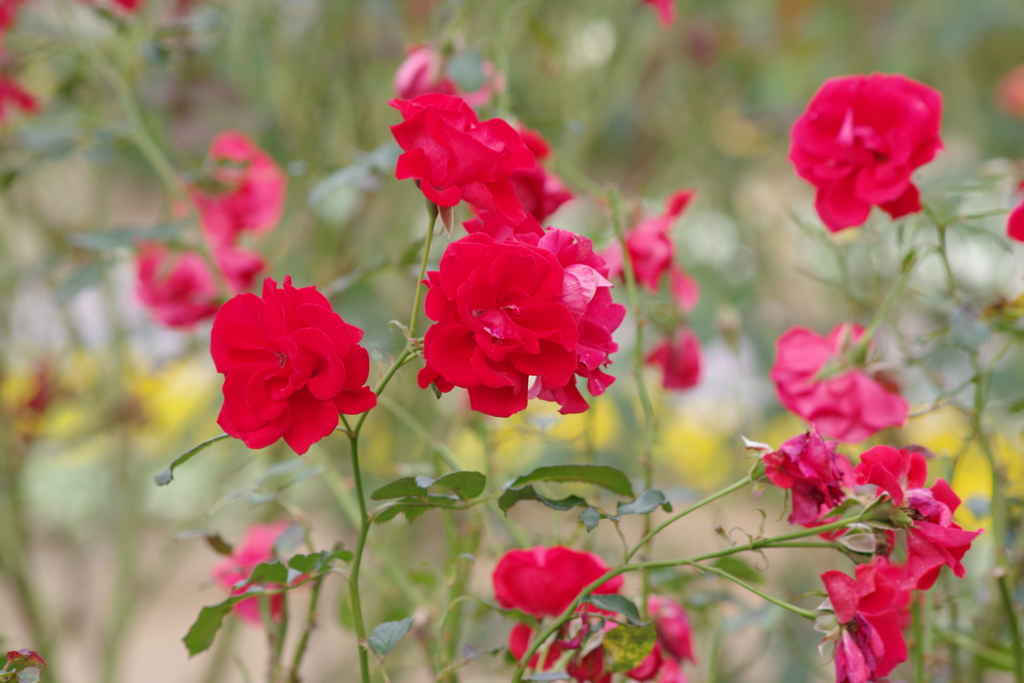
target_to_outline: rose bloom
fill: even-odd
[[[826,587],[837,624],[825,639],[835,641],[834,663],[837,683],[866,683],[884,677],[907,658],[907,650],[900,626],[900,617],[892,606],[896,591],[886,578],[870,565],[858,565],[855,579],[839,571],[828,571],[820,576]]]
[[[664,212],[660,215],[644,219],[626,234],[626,242],[637,282],[645,286],[652,292],[657,292],[660,286],[661,277],[671,269],[674,252],[674,245],[669,234],[673,223],[685,210],[696,194],[694,190],[680,190],[666,198]],[[617,241],[612,243],[603,255],[610,269],[610,278],[623,277],[621,244]]]
[[[191,198],[199,210],[204,231],[215,248],[227,244],[233,244],[242,232],[262,233],[270,230],[280,221],[284,205],[287,182],[286,176],[274,160],[243,133],[231,130],[220,133],[211,144],[208,155],[209,162],[213,165],[209,186],[193,185],[190,189]]]
[[[831,232],[864,224],[872,206],[877,205],[894,219],[921,210],[919,191],[911,180],[911,172],[932,160],[943,147],[940,132],[942,97],[938,91],[904,76],[876,74],[828,79],[793,126],[789,158],[799,175],[816,186],[816,211]]]
[[[283,438],[297,454],[304,454],[312,444],[332,433],[339,423],[339,414],[359,414],[376,406],[376,395],[365,385],[369,372],[369,355],[359,343],[363,331],[345,323],[315,287],[293,288],[290,277],[286,277],[282,289],[270,277],[264,281],[262,298],[252,294],[239,294],[224,304],[214,321],[211,337],[211,351],[217,371],[225,375],[223,388],[224,402],[217,422],[228,434],[243,441],[250,448],[264,448]]]
[[[675,0],[642,0],[647,4],[651,5],[657,11],[660,23],[665,27],[669,26],[674,22],[675,16]]]
[[[965,573],[961,560],[973,541],[982,531],[966,531],[953,521],[953,516],[961,501],[945,480],[939,478],[930,489],[923,488],[927,475],[927,464],[920,453],[884,446],[877,446],[861,454],[861,463],[853,470],[857,485],[875,485],[888,494],[894,505],[906,512],[914,523],[907,531],[907,560],[901,581],[903,589],[927,590],[934,584],[943,566],[949,566],[955,575],[962,578]]]
[[[241,293],[251,289],[257,276],[265,267],[265,262],[261,256],[253,252],[237,248],[231,245],[224,245],[214,248],[213,259],[233,294]]]
[[[1021,202],[1013,209],[1008,218],[1007,225],[1007,236],[1018,241],[1024,242],[1024,197]],[[1018,187],[1018,191],[1024,191],[1024,181]]]
[[[995,96],[997,106],[1005,113],[1018,118],[1024,118],[1024,63],[1007,72],[1000,80],[996,87]]]
[[[776,360],[769,377],[775,382],[778,397],[784,407],[811,423],[824,435],[848,442],[861,442],[883,428],[904,425],[910,408],[903,398],[860,370],[850,370],[822,379],[817,379],[818,374],[831,360],[837,360],[848,345],[856,343],[864,332],[859,325],[841,324],[832,329],[827,338],[801,327],[791,328],[778,339]]]
[[[288,522],[278,522],[270,524],[257,524],[249,528],[241,544],[233,549],[231,554],[212,569],[212,577],[233,596],[243,593],[252,585],[248,583],[238,586],[239,582],[245,581],[257,565],[274,560],[274,544],[288,526]],[[254,596],[240,601],[233,606],[232,611],[246,621],[258,624],[261,620],[259,596]],[[282,616],[283,599],[281,593],[269,596],[271,617],[276,620]]]
[[[787,441],[775,451],[764,455],[767,477],[777,486],[791,491],[793,508],[788,521],[793,524],[811,527],[817,525],[820,519],[847,498],[843,488],[853,488],[852,465],[846,457],[836,452],[837,443],[825,441],[817,431],[799,435]]]
[[[215,279],[203,257],[193,252],[183,252],[173,255],[162,245],[154,243],[142,247],[136,258],[136,281],[135,292],[139,300],[160,323],[172,328],[189,329],[201,321],[213,316],[219,308],[220,301]]]
[[[447,95],[456,95],[456,84],[444,74],[444,58],[436,48],[428,44],[410,46],[407,50],[407,55],[395,74],[393,82],[394,90],[398,97],[404,99],[411,99],[424,94],[435,93]]]
[[[584,588],[609,570],[603,559],[593,553],[583,552],[560,546],[551,547],[537,546],[531,549],[516,549],[508,551],[498,562],[492,575],[492,580],[495,596],[499,604],[506,608],[518,609],[539,618],[560,615],[572,602]],[[618,592],[624,582],[621,576],[616,576],[594,590],[594,594],[608,594]]]
[[[424,388],[434,382],[442,392],[457,386],[468,388],[471,408],[493,416],[506,417],[527,407],[529,376],[537,376],[549,387],[565,387],[576,373],[579,332],[571,311],[562,301],[565,271],[552,252],[520,242],[496,242],[486,235],[476,234],[451,243],[440,260],[440,270],[429,272],[426,314],[437,323],[429,328],[424,339],[425,368],[419,372],[419,385]]]
[[[537,164],[534,156],[517,132],[502,119],[492,119],[480,122],[468,103],[457,97],[429,93],[411,100],[393,99],[388,103],[402,114],[403,123],[391,126],[392,133],[404,152],[399,158],[396,168],[397,179],[415,178],[427,199],[442,207],[455,206],[463,199],[479,209],[498,213],[510,226],[525,220],[526,214],[509,178],[515,171],[532,169]]]
[[[671,337],[666,338],[650,351],[645,360],[647,364],[662,367],[662,386],[667,389],[682,390],[696,386],[700,380],[702,364],[701,347],[699,337],[688,327],[684,325]]]

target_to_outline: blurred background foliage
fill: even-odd
[[[893,283],[905,247],[935,239],[925,222],[911,218],[898,230],[877,214],[866,227],[829,238],[812,211],[812,194],[787,164],[788,128],[825,77],[875,71],[904,73],[944,92],[946,152],[919,178],[928,203],[962,215],[1009,207],[1024,155],[1024,112],[997,106],[1000,80],[1023,60],[1024,5],[1016,0],[859,0],[679,0],[675,25],[665,29],[640,0],[570,2],[454,0],[150,0],[135,16],[65,0],[30,0],[6,40],[3,68],[41,100],[39,115],[5,117],[0,134],[0,365],[3,447],[0,481],[0,636],[8,649],[31,645],[48,657],[59,681],[240,681],[263,668],[261,638],[240,625],[225,632],[215,653],[190,661],[179,641],[200,606],[221,598],[203,587],[217,558],[198,541],[175,537],[182,530],[204,527],[238,540],[249,523],[274,519],[308,520],[321,547],[353,542],[354,502],[342,438],[328,438],[299,460],[281,444],[256,453],[233,441],[219,444],[179,471],[173,484],[158,490],[151,477],[184,449],[215,434],[220,382],[207,355],[209,325],[187,334],[165,330],[150,319],[133,296],[132,237],[140,232],[187,244],[199,238],[197,226],[177,217],[159,176],[135,142],[142,125],[179,174],[198,172],[211,137],[230,127],[250,134],[289,174],[288,209],[279,228],[246,244],[268,258],[271,276],[319,286],[345,320],[362,328],[378,372],[405,343],[390,321],[407,319],[426,216],[419,191],[393,179],[392,79],[408,45],[430,41],[451,55],[448,74],[468,89],[482,83],[485,60],[504,74],[508,86],[480,114],[518,120],[546,136],[555,151],[555,169],[578,195],[549,221],[606,245],[611,234],[602,202],[586,193],[591,181],[620,188],[635,219],[678,187],[697,188],[698,199],[676,226],[677,260],[699,280],[704,296],[690,319],[705,348],[703,383],[685,395],[658,391],[657,485],[678,502],[731,482],[748,468],[738,434],[777,445],[804,427],[782,412],[766,379],[778,334],[795,323],[823,332],[845,319],[866,323]],[[937,263],[923,263],[879,344],[917,412],[954,399],[971,376],[964,348],[1000,359],[986,416],[1012,497],[1024,496],[1020,433],[1024,361],[1017,346],[1022,251],[1005,243],[1001,216],[959,222],[949,230],[950,257],[961,288],[957,301],[947,296]],[[372,488],[397,476],[435,473],[439,448],[463,467],[488,473],[489,490],[541,463],[610,463],[637,477],[642,421],[628,359],[633,338],[626,321],[612,372],[620,381],[584,415],[560,417],[545,403],[505,421],[470,414],[457,392],[438,401],[405,369],[368,421],[364,455]],[[451,517],[432,512],[407,525],[401,518],[373,531],[366,584],[370,624],[411,615],[431,624],[456,580],[490,600],[489,567],[514,538],[488,513]],[[692,681],[827,681],[810,628],[705,578],[668,571],[655,577],[662,590],[678,590],[695,615],[698,661]],[[945,406],[877,440],[925,445],[965,499],[961,522],[971,528],[988,523],[991,469],[967,439],[971,427],[959,410]],[[779,526],[782,497],[770,491],[761,499],[734,497],[665,536],[655,556],[712,546],[716,525],[757,531],[760,507]],[[345,680],[354,665],[346,604],[335,587],[323,609],[305,680]],[[609,527],[585,535],[574,514],[520,507],[510,515],[531,543],[575,542],[617,558],[619,540]],[[771,558],[767,574],[787,600],[804,593],[825,566],[817,555]],[[463,638],[482,649],[503,643],[509,624],[465,607]],[[991,586],[972,580],[946,585],[940,600],[961,599],[961,626],[977,619]],[[430,681],[421,649],[408,643],[388,661],[393,681]],[[465,670],[465,681],[504,680],[502,656],[482,658]],[[984,536],[967,560],[980,569],[992,564]],[[988,622],[980,642],[999,641],[999,624]],[[416,630],[422,646],[432,646],[427,625]],[[471,569],[450,560],[472,552]],[[435,240],[435,262],[448,241]]]

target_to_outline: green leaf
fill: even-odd
[[[266,583],[271,583],[283,585],[287,584],[287,568],[280,562],[263,563],[256,566],[247,580],[247,583],[257,584]]]
[[[603,641],[603,648],[611,661],[606,669],[610,672],[624,672],[636,668],[652,652],[656,642],[657,634],[654,624],[650,623],[644,626],[629,626],[619,625],[605,633]]]
[[[543,683],[548,683],[556,681],[567,681],[572,680],[568,673],[560,671],[553,672],[539,672],[523,678],[521,680],[525,681]]]
[[[659,506],[666,512],[671,512],[672,508],[661,491],[653,489],[644,492],[632,502],[626,503],[618,502],[617,511],[617,517],[629,514],[648,514],[656,510]]]
[[[17,683],[38,683],[41,679],[41,671],[36,667],[29,667],[17,673],[16,677]]]
[[[498,500],[498,506],[505,513],[517,503],[524,500],[536,500],[553,509],[565,511],[577,506],[588,506],[587,501],[574,494],[562,499],[552,499],[538,493],[531,484],[520,488],[511,488],[505,491]]]
[[[633,491],[631,483],[624,473],[616,468],[604,465],[595,465],[575,464],[540,467],[525,475],[518,478],[505,488],[517,488],[530,483],[542,481],[565,482],[577,482],[593,484],[604,488],[620,495],[633,497]]]
[[[721,569],[734,576],[753,584],[763,583],[764,577],[762,573],[758,571],[743,560],[734,556],[725,556],[714,562],[712,566]]]
[[[424,496],[426,493],[426,487],[421,487],[417,482],[418,477],[406,477],[391,482],[372,492],[370,498],[373,500],[384,500],[414,496]]]
[[[579,516],[579,520],[584,524],[587,531],[589,532],[598,526],[599,522],[602,517],[602,514],[594,508],[588,506]]]
[[[644,624],[637,607],[632,601],[623,596],[615,594],[595,594],[588,597],[587,602],[601,609],[618,613],[624,615],[633,625],[640,625]]]
[[[155,483],[159,486],[165,486],[173,480],[173,471],[178,467],[182,465],[204,449],[213,444],[230,437],[225,433],[207,440],[187,451],[172,462],[169,468],[154,477]]]
[[[183,640],[191,657],[208,649],[212,644],[216,634],[222,626],[223,620],[237,600],[233,597],[215,605],[204,607]]]
[[[400,620],[385,622],[375,627],[368,639],[368,645],[376,653],[383,656],[388,655],[411,628],[413,623],[412,617]]]
[[[465,500],[475,498],[483,493],[486,483],[486,478],[483,474],[473,471],[457,471],[445,475],[437,479],[433,484],[446,487],[454,492]]]

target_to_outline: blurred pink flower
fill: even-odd
[[[190,194],[200,213],[204,230],[214,248],[233,243],[242,232],[262,233],[270,230],[280,221],[284,205],[287,182],[286,176],[274,160],[243,133],[229,130],[219,134],[212,142],[209,151],[209,159],[214,166],[209,179],[212,187],[192,184]]]
[[[686,611],[679,603],[670,598],[651,594],[648,599],[648,612],[655,623],[658,636],[658,641],[663,649],[675,660],[695,662],[692,640],[692,628]]]
[[[237,585],[247,579],[257,565],[274,560],[274,544],[288,526],[288,522],[277,522],[270,524],[257,524],[249,528],[241,544],[235,547],[230,556],[226,558],[212,569],[212,577],[233,596],[244,593],[251,584]],[[233,610],[239,617],[252,623],[260,623],[261,619],[258,595],[241,600],[233,606]],[[281,594],[270,595],[271,615],[275,620],[281,618],[283,601]]]
[[[784,407],[813,424],[823,435],[849,442],[861,442],[885,427],[901,426],[906,420],[909,410],[906,400],[886,386],[858,369],[840,370],[837,374],[819,379],[818,374],[832,361],[839,361],[845,349],[859,340],[864,330],[859,325],[841,324],[832,329],[827,338],[803,327],[793,327],[778,339],[776,360],[769,377],[775,382],[778,398]]]
[[[1007,235],[1011,238],[1018,241],[1024,242],[1024,196],[1021,201],[1013,210],[1010,214],[1007,223]],[[1019,184],[1018,190],[1024,192],[1024,181]]]
[[[162,244],[151,244],[142,246],[136,258],[136,295],[158,321],[172,328],[190,328],[200,321],[213,316],[220,306],[216,283],[205,260],[199,254],[192,252],[183,252],[171,255]]]
[[[39,104],[35,97],[22,88],[16,81],[8,77],[0,76],[0,121],[4,121],[10,118],[12,107],[26,114],[36,114],[39,110]]]
[[[420,95],[435,93],[447,95],[456,95],[455,83],[444,74],[444,58],[436,48],[429,44],[408,46],[406,57],[394,75],[393,85],[396,95],[402,99],[412,99]]]
[[[995,94],[996,103],[1000,110],[1009,115],[1020,118],[1024,118],[1024,63],[1012,69],[1001,78],[996,87]]]
[[[685,210],[695,195],[695,190],[680,190],[666,198],[664,211],[660,215],[644,219],[626,234],[626,241],[637,282],[645,286],[652,292],[658,292],[661,277],[671,269],[674,252],[674,245],[669,233],[673,223]],[[623,277],[621,245],[616,241],[610,245],[603,254],[610,270],[609,278]]]
[[[646,3],[653,6],[656,10],[659,16],[659,20],[662,25],[667,27],[673,23],[675,18],[675,0],[642,0]]]
[[[213,255],[214,260],[233,294],[237,294],[248,291],[252,288],[256,278],[266,265],[264,259],[257,253],[235,247],[231,245],[223,245],[214,248]]]
[[[662,384],[664,388],[679,390],[687,389],[697,385],[700,381],[702,362],[700,339],[688,326],[681,326],[673,336],[666,338],[650,351],[646,358],[646,364],[661,366],[663,373]]]

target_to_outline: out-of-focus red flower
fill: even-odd
[[[600,395],[616,380],[600,369],[611,363],[610,354],[618,351],[618,345],[613,341],[612,334],[620,325],[625,315],[625,307],[613,302],[610,291],[612,284],[606,278],[608,270],[602,258],[595,253],[589,239],[568,231],[551,229],[537,242],[537,246],[553,253],[564,270],[562,292],[558,300],[569,310],[578,330],[576,375],[586,379],[588,392],[594,396]],[[576,376],[571,377],[563,386],[550,385],[545,377],[539,376],[531,388],[530,396],[559,403],[561,415],[584,412],[589,406],[576,386]]]
[[[695,279],[678,266],[672,266],[669,273],[669,282],[670,292],[678,308],[685,313],[689,313],[696,307],[700,297],[700,288]]]
[[[253,525],[248,529],[242,543],[233,549],[232,554],[214,567],[211,574],[219,585],[228,590],[230,595],[240,595],[250,588],[250,583],[239,584],[248,578],[256,566],[274,560],[274,544],[288,526],[287,521],[269,524]],[[241,618],[252,623],[261,623],[259,596],[254,596],[240,601],[233,606],[233,611]],[[281,593],[269,596],[272,619],[281,619],[283,601]]]
[[[654,7],[658,14],[660,23],[664,26],[669,26],[674,22],[675,16],[675,0],[642,0],[646,3]]]
[[[23,88],[15,81],[8,77],[0,76],[0,121],[4,121],[10,118],[13,109],[17,109],[26,114],[37,114],[40,108],[37,99]]]
[[[1024,242],[1024,197],[1022,200],[1013,210],[1008,217],[1007,226],[1007,236],[1018,241]],[[1018,190],[1024,192],[1024,181],[1019,184]]]
[[[242,232],[262,233],[271,229],[281,220],[287,185],[287,178],[276,162],[247,136],[241,132],[229,130],[221,133],[211,143],[208,156],[213,168],[210,174],[210,186],[193,185],[190,189],[191,198],[199,210],[204,230],[215,249],[220,246],[233,244]]]
[[[890,561],[890,559],[882,555],[875,555],[866,567],[870,567],[892,585],[894,592],[890,607],[896,611],[899,617],[900,628],[905,629],[912,624],[911,603],[913,596],[910,590],[903,588],[904,565]]]
[[[566,672],[578,683],[612,683],[612,673],[604,671],[604,649],[600,646],[583,656],[576,655],[569,663]]]
[[[901,631],[899,614],[891,605],[897,592],[888,580],[870,565],[859,565],[855,579],[839,571],[829,571],[821,575],[838,623],[834,631],[825,637],[835,642],[834,659],[837,683],[867,683],[885,676],[907,658],[907,648]]]
[[[562,546],[548,547],[538,546],[528,550],[518,549],[510,550],[499,561],[492,575],[492,581],[496,599],[504,608],[515,608],[538,617],[559,615],[566,609],[585,587],[608,571],[608,567],[600,557],[592,553],[577,551]],[[592,592],[596,594],[616,593],[622,587],[623,579],[617,575]]]
[[[658,292],[661,277],[671,269],[674,252],[674,245],[669,235],[672,224],[685,210],[696,193],[692,190],[681,190],[666,198],[664,212],[660,215],[643,220],[627,233],[626,242],[637,282],[645,286],[653,292]],[[619,242],[613,242],[603,255],[610,269],[610,278],[623,277],[621,248]]]
[[[0,35],[4,34],[12,28],[16,20],[19,8],[29,0],[0,0]]]
[[[910,489],[917,489],[923,486],[927,478],[927,462],[921,453],[882,445],[874,447],[860,455],[860,462],[854,470],[854,477],[857,485],[875,485],[887,493],[897,507],[903,506],[906,492]]]
[[[670,656],[666,660],[671,659],[694,662],[692,639],[692,628],[686,611],[679,603],[672,599],[664,596],[650,595],[648,599],[648,612],[655,623],[661,648]]]
[[[149,244],[142,247],[136,258],[136,296],[158,321],[170,327],[187,329],[215,314],[219,307],[219,295],[214,277],[202,256],[193,252],[182,252],[172,256],[164,246],[157,244]]]
[[[525,219],[526,214],[509,177],[515,172],[534,169],[536,162],[535,157],[514,129],[501,119],[492,119],[481,122],[467,103],[461,98],[437,94],[428,94],[409,100],[393,99],[388,103],[402,114],[403,123],[391,126],[392,133],[404,152],[399,158],[396,169],[397,179],[415,178],[427,199],[442,207],[456,206],[463,199],[478,209],[498,213],[507,224],[516,225]]]
[[[127,12],[133,12],[138,11],[142,6],[145,0],[112,0],[112,2]]]
[[[442,257],[439,270],[429,272],[426,314],[437,322],[428,329],[424,341],[425,368],[419,372],[419,385],[424,388],[433,383],[444,392],[456,385],[468,389],[472,409],[505,418],[527,407],[530,376],[539,376],[547,387],[562,387],[569,383],[577,369],[578,326],[563,298],[565,270],[551,251],[519,242],[496,242],[486,235],[476,234],[451,243]]]
[[[642,682],[654,680],[656,676],[660,673],[664,663],[664,659],[662,655],[660,642],[656,642],[652,651],[643,661],[639,666],[627,672],[627,676],[631,679]]]
[[[910,410],[907,402],[884,385],[861,371],[853,369],[822,379],[817,377],[830,361],[839,361],[844,349],[860,340],[864,329],[856,325],[842,324],[834,327],[827,338],[801,327],[791,328],[778,339],[776,360],[769,377],[775,382],[778,397],[784,407],[813,424],[823,435],[849,442],[863,441],[883,428],[903,425]]]
[[[996,103],[1000,110],[1009,115],[1020,118],[1024,118],[1024,63],[1012,69],[1002,77],[996,87],[995,94]]]
[[[264,282],[262,299],[254,294],[239,294],[224,304],[214,321],[211,339],[211,352],[217,371],[225,375],[223,389],[224,401],[217,423],[230,435],[241,440],[250,448],[264,448],[283,438],[297,454],[304,454],[312,444],[329,435],[338,426],[339,414],[359,414],[376,406],[376,395],[365,385],[369,372],[369,355],[359,343],[363,331],[344,322],[332,309],[328,300],[313,287],[293,288],[290,277],[286,277],[282,289],[269,277]]]
[[[407,50],[407,56],[395,73],[393,84],[396,95],[402,99],[412,99],[421,95],[432,93],[456,95],[456,84],[444,74],[444,57],[434,46],[427,44],[410,46]]]
[[[673,337],[666,338],[650,351],[645,360],[646,364],[660,366],[663,372],[662,384],[665,389],[682,390],[696,386],[700,380],[702,364],[701,347],[699,337],[688,327],[683,325]]]
[[[262,257],[258,254],[229,245],[222,245],[214,248],[213,255],[214,260],[224,277],[233,294],[238,294],[251,289],[258,275],[265,267],[265,263]]]
[[[943,147],[940,132],[942,97],[938,91],[904,76],[874,73],[868,76],[851,76],[828,79],[811,100],[806,111],[795,122],[791,134],[790,159],[799,175],[813,184],[817,190],[816,208],[823,222],[833,232],[864,224],[873,205],[877,205],[895,219],[921,210],[919,192],[910,177],[913,170],[932,160]]]
[[[816,430],[795,437],[787,441],[775,451],[764,455],[767,477],[778,487],[791,490],[793,508],[789,518],[790,523],[811,527],[817,525],[822,517],[843,501],[846,496],[844,489],[853,487],[852,466],[846,457],[836,452],[837,442],[826,442]]]
[[[520,623],[513,627],[509,637],[509,652],[517,661],[527,652],[533,633],[532,629],[525,624]],[[546,670],[550,669],[562,654],[562,649],[557,642],[550,645],[542,669]],[[535,654],[528,663],[530,667],[537,667],[539,659],[539,654]]]

